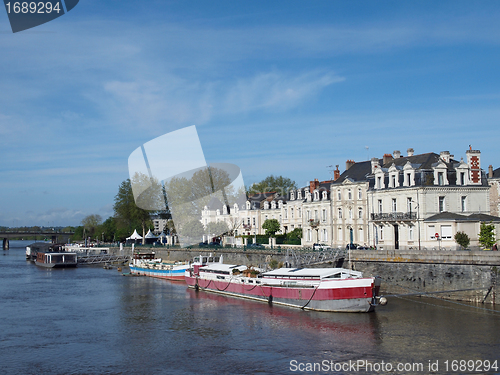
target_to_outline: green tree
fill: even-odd
[[[456,243],[460,245],[462,249],[466,249],[469,245],[470,243],[470,239],[468,235],[465,232],[461,231],[459,232],[457,232],[454,237]]]
[[[221,221],[219,222],[212,222],[207,224],[205,230],[206,233],[210,236],[214,235],[217,236],[222,235],[228,232],[229,228],[226,222],[225,221]]]
[[[266,192],[276,192],[281,196],[285,196],[291,190],[297,188],[295,182],[288,178],[282,176],[278,176],[270,175],[263,180],[250,186],[248,190],[248,194],[254,194]]]
[[[102,222],[102,218],[100,215],[92,214],[93,215],[89,215],[82,219],[81,223],[85,230],[85,236],[93,239],[96,235],[98,236],[97,230],[100,225]]]
[[[204,232],[204,228],[200,221],[198,220],[192,220],[184,225],[184,231],[183,235],[188,237],[192,239],[201,240],[202,237]]]
[[[287,239],[292,240],[294,240],[301,239],[303,234],[302,229],[303,228],[295,228],[295,229],[287,233]]]
[[[262,225],[262,227],[265,231],[265,234],[271,237],[274,237],[275,233],[280,231],[280,224],[278,220],[276,219],[266,219]]]
[[[491,224],[481,223],[479,237],[479,242],[484,248],[491,249],[491,248],[494,244],[496,242],[495,237],[494,229],[495,229],[493,224]]]
[[[104,241],[109,242],[114,241],[116,238],[116,230],[117,232],[116,223],[116,219],[113,217],[109,217],[108,219],[104,221],[100,228],[101,233],[104,233]]]
[[[149,227],[150,223],[150,212],[137,206],[134,199],[134,195],[130,179],[127,179],[120,184],[118,192],[115,197],[114,210],[114,216],[116,220],[116,225],[117,229],[116,236],[121,240],[123,240],[132,233],[134,229],[142,228],[143,243],[145,242],[144,237],[146,233],[146,227]]]

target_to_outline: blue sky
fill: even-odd
[[[82,0],[69,14],[36,28],[12,34],[5,11],[0,10],[0,197],[0,225],[77,225],[88,213],[111,217],[113,200],[120,182],[128,178],[127,159],[131,152],[144,143],[165,133],[196,124],[207,162],[232,162],[240,167],[247,185],[271,174],[284,175],[303,185],[315,178],[326,181],[330,176],[327,166],[339,164],[342,170],[347,159],[358,161],[411,147],[418,153],[448,151],[460,160],[469,145],[482,151],[482,167],[499,167],[500,104],[500,3],[493,1],[417,1],[413,2],[367,1],[271,1],[172,1]]]

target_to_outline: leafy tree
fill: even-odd
[[[462,232],[457,232],[454,237],[456,243],[460,245],[462,249],[466,249],[469,245],[470,243],[470,239],[468,235],[465,232],[461,231]]]
[[[287,233],[287,239],[292,240],[294,240],[301,239],[303,234],[302,229],[303,228],[295,228],[295,229]]]
[[[278,264],[279,264],[277,260],[275,259],[271,259],[273,260],[270,260],[268,264],[271,269],[275,269],[278,268]]]
[[[150,214],[147,210],[140,208],[136,205],[130,179],[127,179],[120,184],[118,192],[115,198],[114,209],[117,231],[117,237],[121,240],[123,240],[132,233],[134,229],[142,228],[143,243],[145,242],[144,237],[146,233],[146,229],[150,224]]]
[[[117,232],[116,223],[116,219],[113,217],[109,217],[100,227],[101,234],[102,233],[104,233],[104,241],[109,242],[114,241],[116,238],[116,230]]]
[[[495,241],[494,225],[492,224],[481,223],[479,237],[479,243],[485,248],[492,249],[490,248],[494,245]]]
[[[92,238],[97,234],[98,236],[97,230],[99,226],[102,222],[102,217],[99,215],[94,214],[86,216],[84,219],[82,219],[81,223],[85,230],[85,236]]]
[[[218,236],[226,233],[229,231],[229,227],[225,221],[222,221],[218,222],[211,222],[207,224],[205,229],[207,234],[211,236],[213,235]]]
[[[274,237],[275,233],[279,231],[280,231],[280,224],[278,220],[276,219],[266,219],[262,225],[262,228],[265,229],[266,236],[267,235],[271,237]]]
[[[192,220],[184,225],[184,230],[183,235],[188,237],[192,239],[200,239],[203,235],[204,231],[204,227],[203,226],[199,220]]]
[[[285,196],[289,190],[296,189],[296,183],[292,180],[288,178],[282,176],[278,176],[270,175],[263,180],[250,186],[248,190],[248,194],[254,194],[266,192],[277,192],[281,196]]]
[[[83,230],[84,226],[79,226],[74,229],[74,233],[71,237],[71,241],[79,241],[83,240],[83,235],[84,237]]]

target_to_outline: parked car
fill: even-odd
[[[350,250],[357,249],[360,245],[353,243],[348,244],[346,246],[346,250],[352,249]]]
[[[265,246],[261,244],[255,243],[253,243],[248,245],[248,248],[259,249],[265,249]]]
[[[331,248],[329,246],[325,244],[324,244],[317,243],[313,244],[313,250],[327,250]]]

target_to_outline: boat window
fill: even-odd
[[[260,284],[262,282],[258,280],[255,281],[256,284]]]
[[[217,279],[225,280],[225,277],[223,276],[217,275]]]
[[[248,280],[248,283],[253,283],[253,280]]]
[[[213,262],[213,257],[209,257],[209,261],[208,259],[209,262]]]
[[[337,273],[336,274],[326,277],[328,278],[341,278],[341,273]]]
[[[214,257],[214,262],[220,262],[220,257]]]

